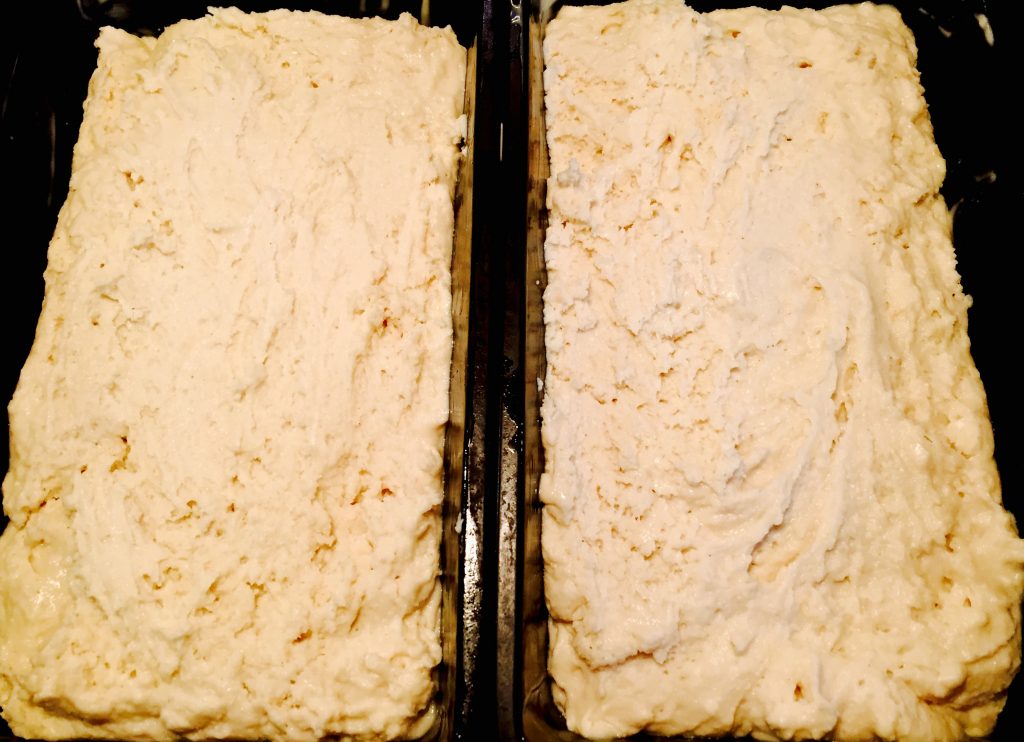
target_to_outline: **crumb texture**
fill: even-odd
[[[563,7],[548,26],[544,43],[547,134],[550,156],[545,306],[547,362],[543,407],[543,541],[554,695],[571,728],[593,738],[638,732],[795,738],[952,740],[990,731],[1019,662],[1023,545],[1002,503],[984,392],[968,350],[966,298],[956,271],[949,212],[938,191],[945,174],[918,79],[914,39],[894,9],[867,4],[816,11],[741,9],[698,14],[676,0],[636,0],[603,7]]]
[[[70,191],[50,246],[45,299],[33,348],[10,406],[12,458],[2,489],[10,524],[0,540],[0,705],[14,732],[25,738],[210,739],[392,738],[418,735],[431,725],[432,670],[439,661],[439,555],[442,453],[452,341],[450,278],[454,187],[461,135],[466,55],[450,31],[421,27],[409,15],[393,22],[280,11],[248,15],[229,8],[171,26],[157,39],[104,28],[75,155]]]

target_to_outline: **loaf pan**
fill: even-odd
[[[1016,373],[1006,359],[1006,317],[1018,316],[1007,272],[998,256],[1011,234],[1010,215],[1024,208],[1024,196],[1014,154],[1020,147],[1001,122],[1012,120],[1001,77],[1020,65],[1020,56],[1009,48],[1017,27],[1006,4],[974,0],[942,2],[916,1],[894,3],[917,38],[920,70],[937,142],[949,166],[942,193],[954,214],[954,241],[964,290],[975,298],[969,320],[972,352],[986,388],[995,435],[996,458],[1002,480],[1005,506],[1021,521],[1020,468],[1015,448]],[[536,742],[582,740],[568,729],[552,698],[547,666],[548,640],[541,546],[541,505],[537,488],[544,463],[540,431],[540,408],[545,370],[543,294],[546,283],[543,248],[547,217],[545,201],[548,160],[545,135],[542,45],[546,26],[563,5],[609,4],[605,2],[539,2],[513,6],[511,88],[521,90],[522,108],[509,124],[526,157],[522,178],[525,219],[518,262],[522,273],[514,278],[525,296],[515,321],[507,323],[518,336],[510,342],[516,393],[505,398],[506,417],[513,421],[506,439],[517,443],[502,458],[503,510],[511,513],[517,538],[515,547],[502,557],[500,594],[515,597],[515,614],[498,625],[503,645],[516,648],[507,684],[508,737]],[[991,739],[1010,741],[1021,724],[1024,683],[1019,676],[1010,688],[1007,704]],[[836,2],[712,2],[693,0],[689,5],[699,11],[754,5],[776,9],[783,4],[820,9]],[[985,34],[986,20],[993,34],[993,45]],[[640,734],[632,739],[663,739]]]
[[[0,146],[4,163],[8,240],[4,275],[9,311],[6,317],[2,385],[5,429],[7,425],[6,409],[32,342],[43,294],[43,275],[49,241],[68,189],[72,151],[82,119],[82,107],[97,56],[93,43],[101,26],[112,25],[140,35],[152,35],[178,20],[202,17],[210,3],[133,0],[60,0],[6,11],[0,71],[3,90]],[[481,29],[481,2],[397,0],[325,0],[306,2],[241,1],[226,3],[250,12],[282,7],[356,17],[379,16],[394,19],[406,11],[426,25],[452,26],[461,44],[468,48],[466,111],[469,118],[466,155],[461,161],[455,200],[455,238],[452,271],[454,346],[450,379],[450,417],[445,439],[441,577],[443,587],[441,609],[442,660],[436,671],[435,723],[423,739],[438,742],[457,738],[466,722],[465,695],[466,681],[476,670],[475,646],[465,646],[464,635],[477,614],[464,610],[464,603],[477,601],[481,588],[479,570],[463,570],[463,555],[479,553],[479,529],[467,528],[478,516],[467,506],[466,488],[483,462],[481,452],[471,448],[472,415],[466,394],[476,386],[466,358],[473,341],[470,323],[473,190],[478,57]],[[0,719],[0,740],[16,740],[9,727]],[[5,472],[9,458],[7,435],[2,436]],[[0,512],[0,532],[8,521]],[[479,400],[484,390],[474,390]]]

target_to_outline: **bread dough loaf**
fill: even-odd
[[[790,738],[953,740],[990,731],[1019,662],[1023,546],[1001,501],[984,392],[968,350],[967,311],[950,238],[950,215],[939,193],[944,174],[915,67],[916,44],[894,8],[866,4],[815,11],[742,9],[698,14],[675,0],[637,0],[605,7],[564,7],[547,27],[544,45],[547,134],[551,164],[545,305],[547,368],[542,412],[546,467],[541,485],[546,596],[551,613],[549,670],[569,727],[593,738],[638,732]]]
[[[438,583],[442,453],[452,342],[450,279],[454,184],[461,135],[466,55],[451,31],[422,27],[413,20],[354,20],[309,13],[214,10],[206,18],[178,23],[154,39],[103,29],[69,189],[50,248],[45,301],[33,348],[11,406],[12,459],[3,490],[10,524],[0,541],[0,705],[14,732],[25,738],[105,737],[118,739],[388,737],[415,736],[431,725],[432,670],[440,659]]]

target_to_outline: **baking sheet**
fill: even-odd
[[[937,141],[949,167],[942,192],[954,213],[954,238],[964,290],[975,298],[968,320],[972,351],[987,392],[995,434],[996,458],[1002,479],[1005,504],[1021,524],[1024,514],[1015,431],[1018,395],[1013,366],[1006,362],[1006,318],[1019,316],[1009,275],[1001,263],[1002,246],[1008,239],[1020,242],[1009,219],[1024,206],[1018,163],[1020,147],[1003,122],[1011,121],[1006,89],[1006,70],[1019,70],[1021,57],[1010,48],[1017,12],[1011,4],[985,0],[938,1],[893,2],[917,38],[921,73]],[[562,5],[604,4],[608,2],[556,2],[541,0],[523,8],[514,7],[511,84],[522,88],[523,109],[510,121],[525,150],[523,210],[526,216],[522,236],[521,274],[514,278],[525,296],[517,322],[511,324],[519,342],[512,354],[517,395],[506,402],[509,431],[522,441],[514,454],[502,452],[503,481],[515,483],[501,493],[505,502],[514,504],[516,550],[502,562],[500,594],[515,594],[516,615],[499,626],[504,642],[517,648],[507,702],[515,710],[506,739],[581,741],[567,727],[552,699],[547,671],[547,614],[544,597],[539,478],[544,466],[540,432],[540,386],[545,374],[542,297],[546,282],[543,255],[548,158],[544,134],[542,42],[545,26]],[[1024,682],[1019,676],[1010,688],[1007,704],[991,740],[1020,739]],[[689,5],[700,11],[755,5],[776,9],[783,4],[820,9],[835,2],[713,2],[694,0]],[[992,27],[994,45],[985,36],[984,21]],[[643,734],[635,739],[657,739]]]
[[[93,42],[101,25],[113,25],[141,35],[155,34],[177,20],[204,16],[208,1],[60,0],[14,9],[4,23],[0,62],[2,97],[0,132],[8,237],[4,275],[9,310],[5,321],[5,352],[0,383],[6,429],[6,406],[32,342],[42,298],[46,253],[59,210],[67,194],[73,148],[82,118],[82,106],[97,55]],[[468,608],[480,600],[482,573],[472,567],[473,556],[482,553],[479,505],[482,489],[483,447],[473,443],[472,395],[478,407],[485,402],[486,382],[470,369],[471,348],[480,341],[471,330],[473,265],[474,239],[473,226],[477,107],[479,49],[490,42],[481,35],[481,2],[410,0],[325,0],[306,2],[243,1],[226,3],[251,12],[283,7],[358,17],[381,16],[393,19],[407,11],[428,25],[451,25],[462,45],[470,49],[466,86],[466,109],[469,119],[466,154],[461,163],[455,198],[455,237],[452,269],[454,344],[450,383],[450,418],[444,444],[445,497],[443,509],[441,568],[442,592],[441,617],[442,661],[437,670],[436,722],[423,740],[455,740],[470,721],[466,699],[477,671],[478,646],[474,641],[476,614]],[[0,719],[0,741],[17,739]],[[9,461],[8,438],[2,435],[5,470]],[[8,519],[0,514],[0,531]]]

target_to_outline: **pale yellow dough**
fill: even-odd
[[[990,731],[1019,662],[1023,545],[1002,506],[984,393],[969,352],[966,311],[950,237],[950,215],[938,191],[945,175],[918,80],[915,42],[895,9],[864,4],[816,11],[743,9],[697,14],[676,0],[636,0],[606,7],[563,7],[547,28],[544,45],[547,133],[551,163],[545,304],[547,364],[542,414],[545,452],[543,541],[554,695],[571,728],[593,738],[649,731],[665,734],[753,734],[759,738],[954,740]]]
[[[75,155],[72,182],[50,248],[45,301],[32,351],[10,407],[12,458],[2,491],[11,523],[0,541],[0,705],[15,734],[25,737],[316,739],[328,734],[376,739],[417,735],[431,724],[432,671],[439,659],[441,455],[452,341],[450,278],[454,184],[461,136],[466,54],[450,31],[420,27],[410,16],[393,23],[279,11],[248,16],[232,8],[169,27],[157,40],[104,29]]]

